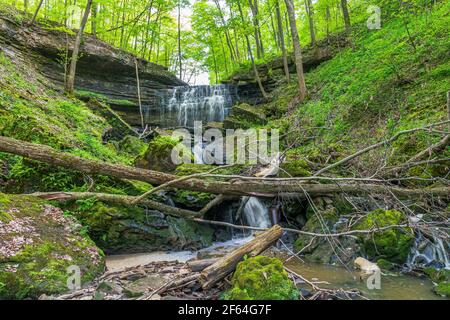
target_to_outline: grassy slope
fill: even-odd
[[[450,88],[450,57],[448,51],[450,47],[448,11],[450,7],[448,2],[436,8],[428,17],[422,16],[409,17],[410,32],[414,36],[415,50],[409,41],[405,27],[400,19],[395,19],[383,25],[381,30],[362,30],[354,39],[354,48],[346,49],[334,58],[306,75],[307,84],[311,96],[309,101],[298,106],[293,116],[279,120],[274,119],[271,124],[278,125],[287,130],[294,122],[303,127],[326,127],[326,129],[312,130],[317,137],[313,143],[308,143],[290,152],[302,156],[306,156],[311,160],[323,163],[331,153],[336,159],[403,130],[442,120],[446,118],[446,93]],[[398,163],[421,150],[438,138],[421,133],[411,136],[404,136],[394,144],[394,152],[389,161]],[[287,103],[294,96],[295,84],[279,88],[275,94],[275,101],[266,108],[286,110]],[[368,167],[379,164],[384,154],[382,150],[362,158]]]
[[[0,135],[11,137],[26,141],[48,145],[66,152],[87,158],[103,160],[114,163],[132,164],[133,155],[118,150],[117,146],[110,143],[102,144],[102,134],[111,127],[105,119],[96,115],[82,102],[76,99],[69,98],[53,90],[47,80],[37,72],[29,62],[22,62],[13,61],[4,54],[0,52]],[[26,160],[22,158],[0,153],[0,177],[8,182],[2,185],[8,192],[20,192],[36,190],[42,191],[49,190],[85,190],[88,185],[83,176],[73,171],[54,168]],[[107,185],[112,183],[108,180]]]

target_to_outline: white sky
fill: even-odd
[[[189,31],[193,30],[192,29],[191,23],[192,9],[192,5],[194,0],[190,0],[191,4],[191,5],[184,8],[182,8],[181,14],[182,30]],[[191,85],[209,85],[210,81],[208,72],[203,72],[198,76],[194,78],[194,76],[189,83]],[[176,18],[178,14],[177,8],[173,13]]]

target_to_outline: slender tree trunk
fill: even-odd
[[[276,29],[274,20],[272,12],[270,12],[270,17],[272,32],[273,38],[275,45],[277,48],[277,50],[281,51],[281,45],[279,39],[279,34]]]
[[[254,29],[254,34],[256,43],[257,51],[257,58],[260,59],[264,57],[264,51],[262,43],[260,28],[259,23],[259,19],[258,14],[259,16],[258,4],[257,0],[248,0],[252,13],[252,18]]]
[[[92,8],[91,28],[91,32],[94,37],[98,36],[97,35],[97,21],[98,3],[93,3]]]
[[[31,24],[32,25],[34,24],[36,20],[40,10],[44,1],[45,0],[40,0],[40,1],[34,15],[32,19]]]
[[[312,45],[314,46],[316,43],[315,26],[314,21],[314,14],[311,0],[305,0],[305,8],[308,15],[309,28],[310,32],[311,44]]]
[[[290,75],[288,61],[287,53],[285,43],[284,35],[283,30],[283,26],[280,9],[279,2],[279,0],[276,0],[275,6],[277,23],[278,25],[278,30],[280,45],[282,51],[283,61],[284,70],[286,78],[286,80],[289,84],[290,80]]]
[[[26,14],[27,13],[28,5],[28,0],[24,0],[24,13]]]
[[[228,29],[222,9],[218,0],[214,0],[214,2],[219,12],[222,24],[226,38],[227,45],[229,50],[230,54],[231,61],[235,61],[235,57],[231,40],[230,34]]]
[[[92,3],[92,0],[88,0],[84,14],[81,23],[80,28],[77,34],[72,55],[70,67],[67,81],[65,91],[70,94],[73,94],[74,90],[74,86],[76,70],[77,63],[80,46],[84,30],[88,20]]]
[[[329,6],[327,4],[326,9],[326,36],[329,41],[330,31],[330,25],[331,15]]]
[[[261,94],[266,101],[269,97],[266,92],[263,85],[262,84],[253,54],[250,42],[249,37],[246,33],[245,36],[246,41],[247,45],[247,48],[248,54],[252,63],[253,70],[255,75],[255,78],[258,84]],[[239,1],[237,2],[241,18],[242,24],[245,25],[245,20],[240,2]]]
[[[299,96],[299,103],[303,102],[306,96],[306,86],[303,69],[302,54],[300,42],[296,23],[295,10],[294,3],[293,5],[293,0],[285,0],[286,6],[288,13],[289,20],[292,38],[292,40],[294,47],[294,53],[296,69],[298,78]]]
[[[179,0],[178,5],[178,51],[179,69],[179,77],[181,81],[182,79],[182,61],[181,42],[181,0]]]
[[[349,32],[351,27],[351,23],[349,14],[347,0],[341,0],[341,7],[343,14],[345,26],[346,31]]]

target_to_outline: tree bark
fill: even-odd
[[[92,198],[95,198],[101,201],[124,205],[132,205],[135,201],[137,197],[131,196],[119,195],[102,193],[80,192],[51,192],[45,193],[39,192],[30,195],[47,200],[56,200],[61,201],[76,200],[80,200]],[[137,204],[145,205],[149,208],[159,211],[170,216],[186,218],[188,219],[202,216],[202,213],[174,207],[150,200],[142,199]]]
[[[287,53],[286,49],[284,36],[283,27],[279,2],[279,0],[276,0],[275,6],[277,23],[278,27],[278,30],[280,45],[282,52],[284,70],[286,78],[286,80],[289,84],[290,80],[290,75],[288,61]]]
[[[290,27],[294,49],[294,53],[296,69],[298,78],[299,96],[298,102],[300,103],[303,102],[306,96],[306,86],[303,69],[302,54],[300,42],[296,23],[295,10],[294,3],[293,5],[293,0],[285,0],[287,10],[289,19]]]
[[[264,51],[259,23],[259,17],[258,0],[248,0],[250,8],[252,12],[252,18],[254,29],[254,34],[256,43],[257,51],[257,58],[260,59],[264,57]]]
[[[179,75],[179,79],[181,80],[183,79],[182,74],[182,61],[181,42],[181,0],[179,0],[178,3],[178,49]]]
[[[203,289],[209,289],[216,283],[221,280],[233,271],[244,256],[254,257],[262,253],[278,240],[282,236],[283,232],[282,228],[277,224],[270,229],[262,233],[245,245],[233,251],[202,271],[200,279]]]
[[[266,92],[263,85],[256,65],[251,46],[250,42],[249,37],[246,33],[245,36],[247,47],[248,54],[252,63],[253,70],[254,72],[255,78],[259,87],[260,91],[262,95],[265,100],[268,100],[269,97]],[[242,23],[245,25],[245,20],[240,2],[239,1],[237,2],[241,18]]]
[[[311,45],[315,46],[316,44],[315,26],[314,21],[314,17],[313,6],[311,0],[305,0],[305,8],[307,12],[308,16],[309,28],[310,31]]]
[[[416,189],[409,189],[387,185],[362,183],[358,184],[319,184],[307,183],[303,180],[295,179],[279,179],[251,178],[253,180],[237,179],[233,176],[233,181],[229,182],[201,179],[181,180],[171,186],[174,188],[216,194],[243,196],[256,196],[269,197],[294,195],[300,198],[305,198],[309,196],[318,196],[344,193],[361,195],[374,193],[383,194],[389,192],[401,197],[437,196],[450,197],[450,187],[443,187]],[[0,136],[0,152],[6,152],[49,164],[83,172],[89,174],[101,174],[121,179],[128,179],[146,182],[157,185],[181,178],[179,176],[117,164],[112,164],[100,161],[86,159],[58,151],[48,146],[34,144]]]
[[[349,14],[347,0],[341,0],[341,7],[343,14],[345,26],[346,31],[349,32],[351,27],[351,23]]]
[[[88,0],[79,30],[76,37],[72,55],[69,72],[67,80],[66,85],[65,91],[70,94],[73,94],[74,90],[75,77],[76,73],[76,69],[80,47],[81,42],[84,30],[91,10],[92,0]]]
[[[37,18],[39,12],[41,8],[44,1],[45,0],[40,0],[40,1],[34,15],[30,24],[33,25],[35,22]]]

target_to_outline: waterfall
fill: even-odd
[[[198,144],[195,144],[192,150],[194,156],[194,160],[195,164],[204,164],[203,159],[203,147],[201,143],[196,143]]]
[[[229,110],[237,99],[237,87],[228,85],[216,85],[208,86],[186,86],[167,89],[159,90],[157,94],[158,98],[157,106],[150,112],[145,112],[145,122],[163,127],[193,127],[194,121],[202,121],[203,123],[214,122],[222,122],[228,114]]]
[[[268,209],[263,202],[259,199],[255,197],[249,197],[243,211],[245,219],[248,225],[252,227],[267,228],[271,227],[271,223]],[[245,199],[242,201],[246,201]]]
[[[425,237],[419,232],[417,236],[413,247],[408,258],[407,264],[408,268],[412,268],[414,266],[427,267],[431,266],[440,269],[444,268],[446,269],[450,269],[450,259],[449,255],[450,241],[443,241],[442,239],[435,237],[431,240]]]

